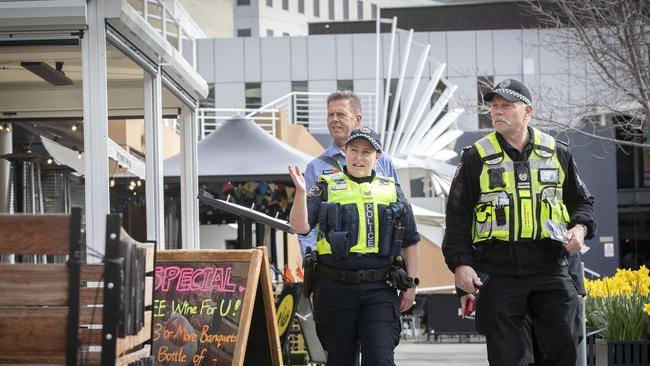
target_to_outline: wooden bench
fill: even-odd
[[[80,264],[80,236],[81,218],[80,210],[74,208],[71,215],[0,215],[0,254],[69,255],[67,264],[0,264],[0,364],[64,365],[125,365],[150,355],[151,320],[154,256],[154,244],[137,242],[120,229],[119,217],[110,214],[107,221],[106,263],[90,264]],[[123,261],[115,250],[120,242],[126,242],[135,247],[144,248],[145,261],[139,268],[148,274],[144,281],[144,304],[148,309],[143,315],[143,326],[135,334],[120,337],[117,328],[122,320],[117,310],[124,300],[121,293],[113,290],[122,288],[121,280],[125,269]],[[104,306],[112,311],[105,313]],[[110,233],[118,233],[114,238]],[[111,286],[103,285],[112,282]]]
[[[67,264],[0,264],[0,364],[58,364],[77,365],[77,333],[79,321],[80,246],[81,210],[74,208],[71,215],[48,214],[44,215],[0,215],[0,254],[39,255],[69,255]]]

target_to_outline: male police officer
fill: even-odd
[[[528,125],[533,111],[531,96],[524,84],[512,79],[505,79],[483,98],[489,105],[495,130],[464,151],[451,187],[447,208],[447,228],[443,244],[443,253],[461,294],[461,306],[464,311],[468,299],[475,300],[477,329],[486,335],[489,361],[491,365],[526,365],[525,348],[522,324],[527,313],[531,316],[546,365],[574,365],[576,361],[575,313],[578,308],[578,298],[575,285],[567,271],[566,252],[578,252],[582,247],[585,239],[593,236],[596,227],[593,212],[593,198],[579,177],[575,163],[567,148],[552,137]],[[549,224],[569,226],[563,242],[550,239]],[[475,271],[488,274],[488,278],[481,281]]]
[[[418,247],[419,237],[412,212],[401,191],[392,178],[379,176],[373,169],[381,153],[381,145],[375,132],[366,127],[352,131],[345,145],[346,163],[342,172],[320,176],[317,184],[306,194],[305,182],[298,167],[289,167],[289,171],[296,188],[296,195],[290,215],[291,226],[298,233],[306,233],[316,226],[318,234],[317,250],[319,258],[314,289],[314,318],[319,339],[328,353],[328,366],[351,366],[355,364],[359,343],[361,347],[362,366],[394,366],[393,351],[400,339],[400,310],[405,311],[413,305],[417,281]],[[403,251],[406,269],[392,265],[396,256]],[[401,289],[399,300],[395,288]]]
[[[307,165],[304,175],[307,191],[317,182],[318,176],[325,175],[342,171],[345,163],[344,145],[352,130],[359,128],[362,122],[362,109],[359,97],[350,91],[337,91],[330,94],[327,99],[327,125],[329,133],[333,140],[331,144],[322,154]],[[379,176],[393,177],[398,184],[398,177],[392,162],[386,153],[382,153],[374,168]],[[316,247],[316,231],[312,230],[309,234],[298,238],[301,246],[301,252],[304,256],[306,247]]]

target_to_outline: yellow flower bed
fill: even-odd
[[[588,325],[602,330],[601,334],[607,339],[620,340],[638,340],[650,338],[650,271],[643,265],[639,270],[618,269],[614,276],[596,280],[585,279],[585,285],[588,295],[586,299],[586,316]]]

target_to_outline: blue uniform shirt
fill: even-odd
[[[343,170],[345,163],[345,158],[342,150],[333,142],[321,155],[332,157],[338,161],[338,167],[332,167],[332,165],[318,158],[311,161],[307,166],[304,173],[305,185],[307,192],[316,183],[320,175],[329,174]],[[377,174],[384,177],[393,177],[398,184],[398,179],[396,171],[390,158],[383,152],[374,168]],[[298,235],[301,252],[303,256],[307,247],[315,248],[316,244],[316,230],[312,230],[308,235]]]

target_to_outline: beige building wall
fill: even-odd
[[[129,151],[135,151],[144,156],[145,150],[144,121],[141,119],[133,119],[131,120],[113,120],[109,121],[108,129],[109,137],[119,145]],[[180,135],[174,131],[172,127],[165,125],[161,125],[162,141],[163,139],[162,150],[163,160],[180,153]]]
[[[181,4],[194,20],[208,38],[228,38],[233,37],[234,33],[234,10],[233,6],[234,0],[178,0]]]
[[[454,277],[447,267],[440,247],[423,237],[420,243],[420,253],[419,270],[420,286],[421,288],[454,285]]]

